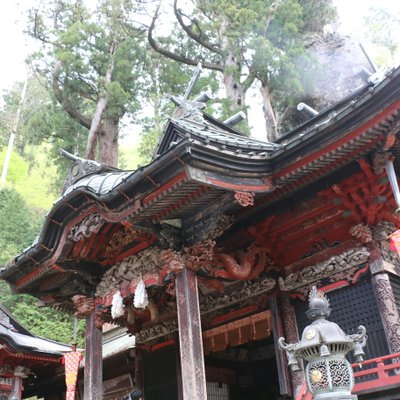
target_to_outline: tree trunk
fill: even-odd
[[[225,88],[226,93],[226,97],[231,100],[232,104],[231,111],[243,110],[246,105],[245,97],[247,88],[240,82],[240,78],[237,80],[235,72],[239,73],[235,56],[229,53],[225,61],[225,67],[223,75],[223,80]]]
[[[103,96],[98,99],[96,106],[95,112],[92,119],[87,142],[86,158],[93,160],[95,159],[95,150],[97,141],[97,137],[101,129],[103,115],[106,110],[108,103],[107,85],[112,82],[112,76],[114,69],[114,56],[116,49],[116,43],[112,42],[109,48],[109,53],[111,60],[106,73],[104,80],[105,88],[105,92]],[[100,154],[100,162],[106,162],[101,159],[101,151]],[[101,147],[100,142],[98,147]]]
[[[98,138],[99,150],[99,161],[106,164],[114,167],[118,167],[118,145],[119,123],[119,117],[115,117],[111,118],[107,118],[103,119],[102,129],[101,130]]]
[[[262,81],[260,90],[263,100],[263,111],[265,119],[267,138],[268,141],[273,142],[278,138],[277,129],[277,120],[272,106],[271,95],[269,91],[268,85]]]

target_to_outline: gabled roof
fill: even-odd
[[[20,324],[4,306],[0,305],[0,340],[5,341],[10,348],[12,348],[15,353],[26,353],[38,355],[55,356],[61,357],[65,353],[71,351],[71,346],[59,343],[52,340],[41,338],[31,333]]]
[[[85,281],[80,274],[101,275],[112,265],[154,243],[165,245],[172,238],[165,239],[165,224],[172,220],[181,225],[184,243],[189,244],[202,239],[211,219],[223,213],[241,216],[241,220],[293,193],[345,166],[380,147],[399,119],[400,101],[400,68],[390,72],[384,80],[375,86],[363,87],[345,101],[338,103],[287,135],[276,144],[259,141],[245,136],[203,114],[190,113],[185,117],[178,113],[168,123],[154,159],[150,164],[135,171],[105,170],[79,179],[69,187],[47,215],[45,223],[37,242],[17,257],[1,272],[0,277],[8,281],[18,291],[27,291],[41,297],[58,290],[60,298],[66,298],[78,293],[92,295],[95,282]],[[235,196],[239,191],[255,197],[254,205],[243,209]],[[99,217],[95,231],[87,223],[87,218],[96,213]],[[88,228],[82,240],[75,240],[70,232]],[[130,228],[131,242],[123,242]],[[119,234],[123,235],[118,243],[115,239]]]

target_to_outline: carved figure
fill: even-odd
[[[350,227],[349,233],[354,237],[358,239],[363,243],[368,243],[372,242],[372,232],[370,228],[366,225],[361,223],[356,225],[351,228]]]
[[[93,213],[88,216],[80,223],[74,226],[71,230],[71,232],[68,238],[74,240],[72,241],[79,242],[85,238],[89,238],[93,234],[97,233],[103,225],[105,221],[98,213]]]
[[[241,206],[245,207],[254,205],[254,201],[255,193],[253,192],[249,192],[235,191],[234,197],[235,199]]]
[[[72,300],[77,310],[75,314],[78,318],[83,318],[87,316],[94,310],[95,306],[95,299],[81,295],[76,295],[72,297]]]
[[[215,276],[240,280],[252,280],[265,270],[266,262],[266,249],[258,246],[250,246],[247,252],[238,252],[232,255],[225,253],[218,253],[216,257],[222,264],[225,271],[216,271]],[[227,274],[223,273],[226,271]]]

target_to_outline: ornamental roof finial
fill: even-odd
[[[323,292],[318,290],[314,285],[310,291],[309,298],[309,309],[306,313],[309,319],[314,320],[322,317],[323,318],[330,316],[331,309],[329,307],[329,301]]]

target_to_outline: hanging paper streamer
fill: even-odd
[[[141,279],[138,284],[135,291],[134,300],[134,307],[143,309],[147,307],[148,303],[148,298],[145,286],[144,281]]]
[[[123,299],[119,290],[113,295],[111,311],[111,315],[113,319],[120,317],[124,315],[124,308]]]
[[[390,249],[393,251],[397,251],[398,254],[400,254],[400,229],[398,230],[397,230],[390,235],[389,234],[390,245]]]
[[[75,400],[76,385],[78,373],[79,365],[82,358],[82,354],[78,351],[73,351],[64,355],[65,373],[66,386],[67,386],[66,400]]]

